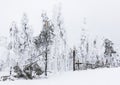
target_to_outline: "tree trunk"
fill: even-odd
[[[75,50],[73,50],[73,71],[75,71]]]
[[[47,60],[48,62],[47,57],[47,49],[46,47],[45,58],[45,76],[47,76]]]

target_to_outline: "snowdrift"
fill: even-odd
[[[120,80],[119,82],[120,76],[120,68],[103,68],[103,69],[87,70],[82,71],[78,71],[72,72],[74,71],[68,72],[60,73],[53,76],[50,76],[49,78],[33,80],[22,80],[10,81],[0,82],[0,85],[120,85]]]

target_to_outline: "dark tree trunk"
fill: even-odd
[[[47,49],[46,47],[45,58],[45,76],[47,76],[47,60],[48,62],[47,57]]]
[[[73,71],[75,71],[75,50],[73,50]]]

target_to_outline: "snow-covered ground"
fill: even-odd
[[[70,72],[60,73],[50,77],[46,79],[28,80],[22,80],[10,81],[0,82],[0,85],[120,85],[120,68],[113,68],[107,69],[109,68],[104,68],[102,69],[90,70],[78,71],[74,72]]]

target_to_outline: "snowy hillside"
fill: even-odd
[[[104,68],[104,69],[88,70],[84,71],[68,72],[63,73],[59,74],[61,73],[55,75],[51,77],[48,78],[50,79],[31,80],[33,81],[29,80],[25,81],[25,80],[12,81],[0,82],[0,85],[120,85],[120,68],[115,68],[107,69],[109,68]]]
[[[120,5],[119,0],[83,0],[85,1],[79,0],[4,0],[0,2],[0,7],[1,11],[0,16],[0,85],[9,85],[7,84],[14,85],[57,85],[113,85],[120,84],[119,80],[120,78],[120,39],[119,35],[120,35],[119,31],[120,25],[119,26],[120,18]]]
[[[85,17],[82,24],[82,28],[80,27],[81,31],[79,31],[80,35],[78,41],[77,39],[78,44],[75,44],[71,47],[68,40],[67,35],[65,24],[62,13],[61,5],[56,6],[56,7],[53,12],[53,17],[48,16],[48,13],[44,11],[41,14],[41,26],[42,24],[41,30],[38,35],[35,36],[33,31],[31,31],[35,28],[32,28],[29,22],[29,18],[26,13],[23,13],[22,20],[21,18],[21,23],[18,23],[14,21],[11,24],[10,28],[8,29],[9,33],[9,37],[8,38],[4,37],[0,37],[0,72],[6,72],[6,75],[2,75],[0,76],[0,80],[5,81],[11,79],[15,80],[20,79],[25,79],[30,80],[28,79],[33,79],[33,80],[39,77],[44,78],[44,77],[48,77],[49,79],[49,75],[64,72],[84,70],[93,69],[104,68],[109,67],[107,68],[116,67],[120,67],[120,55],[119,51],[120,49],[116,48],[113,41],[112,40],[105,37],[104,38],[95,36],[90,37],[89,34],[90,34],[86,29],[86,19]],[[75,35],[77,34],[71,33]]]

